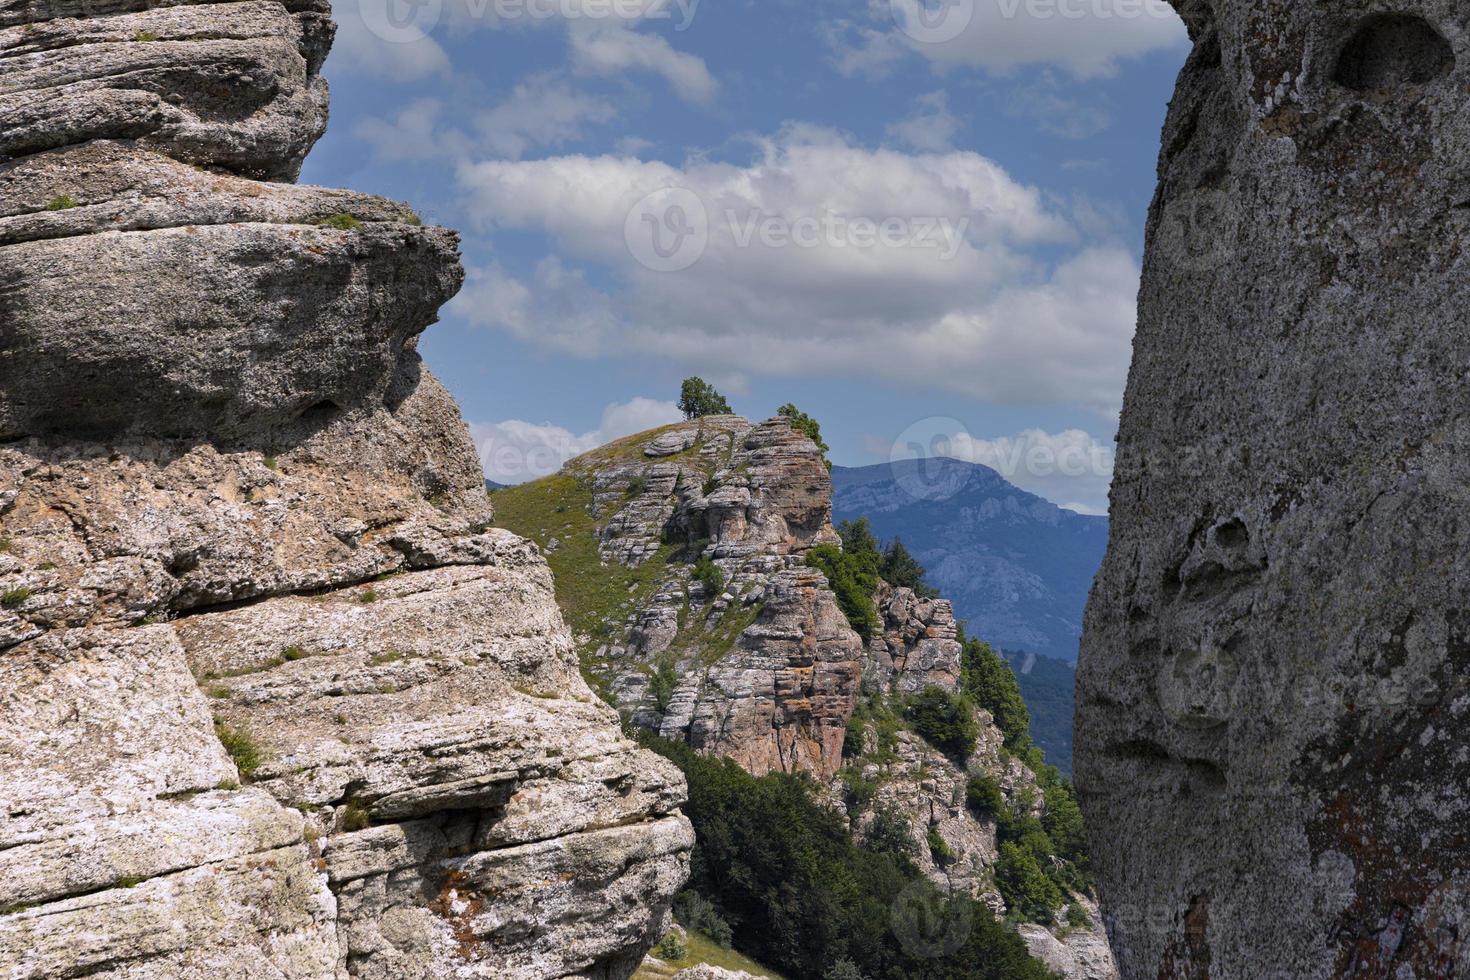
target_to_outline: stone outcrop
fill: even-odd
[[[1460,977],[1470,961],[1470,794],[1466,733],[1470,680],[1463,531],[1470,511],[1462,326],[1466,317],[1470,48],[1464,4],[1435,0],[1399,4],[1178,0],[1195,44],[1165,125],[1158,194],[1151,210],[1135,354],[1121,425],[1110,549],[1090,604],[1079,681],[1077,770],[1105,907],[1125,977]]]
[[[496,493],[502,522],[541,541],[551,556],[560,591],[581,618],[583,663],[631,723],[712,755],[728,757],[752,773],[799,772],[817,779],[819,797],[846,818],[859,841],[869,836],[879,813],[897,818],[914,864],[942,890],[981,900],[999,917],[1009,912],[994,879],[999,850],[996,818],[973,813],[966,799],[971,776],[984,775],[997,786],[1006,804],[1038,816],[1045,810],[1040,782],[1026,761],[1008,752],[989,712],[975,710],[980,744],[962,767],[928,744],[901,718],[902,700],[933,686],[955,695],[962,689],[962,648],[951,602],[880,581],[874,599],[880,622],[867,644],[852,630],[823,572],[805,563],[813,546],[842,542],[831,525],[831,483],[819,449],[781,417],[757,424],[732,416],[713,416],[629,437],[570,461],[558,476]],[[1065,980],[1112,980],[1116,975],[1096,914],[1089,925],[1037,927],[1026,941],[1038,959],[1057,964]],[[586,613],[598,592],[614,595],[613,604]],[[1070,897],[1095,913],[1088,895]],[[855,718],[860,701],[872,712]]]
[[[453,232],[423,226],[407,207],[366,195],[285,184],[325,125],[326,88],[317,73],[332,36],[327,4],[258,2],[150,6],[123,2],[0,5],[0,461],[0,969],[6,977],[627,978],[660,930],[693,846],[678,771],[621,736],[616,715],[585,685],[540,552],[492,523],[477,456],[453,400],[420,364],[415,341],[462,279]]]
[[[613,701],[638,724],[708,752],[731,757],[753,773],[802,771],[829,777],[841,763],[842,742],[859,686],[862,649],[821,572],[804,564],[811,546],[838,541],[830,523],[831,485],[820,451],[782,417],[756,425],[735,416],[714,416],[633,437],[570,462],[565,470],[590,486],[602,559],[630,566],[660,563],[655,587],[645,602],[635,603],[626,622],[612,624],[614,637],[590,653],[595,669],[606,677]],[[722,584],[716,592],[694,575],[694,562],[701,557],[717,566]],[[674,681],[659,691],[659,668]]]

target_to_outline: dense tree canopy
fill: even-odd
[[[725,398],[711,385],[703,379],[696,376],[685,379],[682,384],[678,407],[684,414],[685,418],[691,420],[709,415],[731,414],[732,410]]]
[[[704,757],[686,746],[645,736],[646,743],[678,764],[688,779],[689,801],[685,809],[697,832],[689,887],[707,898],[730,928],[736,948],[790,977],[809,978],[864,976],[870,980],[1042,980],[1050,974],[1028,955],[1024,943],[977,901],[942,895],[902,854],[880,854],[855,846],[841,817],[816,801],[809,780],[777,772],[757,779],[729,760]]]
[[[922,598],[938,598],[939,591],[929,586],[925,580],[926,572],[922,565],[912,556],[900,538],[895,538],[884,551],[880,562],[879,573],[883,580],[896,587],[911,589]]]

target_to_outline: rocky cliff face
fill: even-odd
[[[1463,534],[1470,512],[1462,327],[1467,311],[1470,31],[1464,3],[1281,3],[1274,0],[1179,0],[1195,43],[1166,124],[1112,506],[1113,541],[1089,609],[1079,686],[1077,770],[1104,897],[1125,976],[1460,977],[1470,959],[1470,803],[1466,719],[1470,697]]]
[[[326,4],[251,2],[198,6],[0,5],[0,366],[0,971],[9,977],[627,977],[643,954],[685,874],[691,840],[678,772],[620,737],[616,716],[586,688],[538,550],[491,524],[477,457],[453,401],[418,361],[414,341],[461,282],[454,233],[422,226],[407,207],[364,195],[266,181],[290,180],[325,123],[326,89],[317,72],[332,34]]]
[[[590,523],[549,548],[596,548],[595,565],[566,573],[616,581],[621,568],[639,576],[633,590],[581,623],[589,667],[617,706],[639,724],[702,750],[731,757],[753,773],[803,771],[826,777],[840,765],[843,735],[857,695],[863,644],[849,626],[821,572],[805,565],[805,552],[815,544],[838,540],[830,524],[830,480],[817,448],[781,418],[756,425],[735,416],[705,418],[625,440],[570,462],[552,492],[570,492]],[[718,571],[703,580],[695,574],[699,558]]]
[[[962,649],[951,603],[881,582],[874,598],[881,624],[867,644],[852,630],[824,575],[804,561],[811,546],[841,541],[831,525],[831,483],[818,448],[781,417],[759,424],[724,415],[675,425],[613,443],[570,462],[559,476],[495,493],[499,522],[541,540],[550,555],[561,599],[574,623],[587,671],[632,723],[708,753],[732,758],[751,773],[800,772],[818,779],[825,802],[846,815],[859,839],[868,835],[880,810],[897,816],[919,869],[943,888],[981,899],[999,916],[1008,911],[993,878],[998,852],[996,821],[973,813],[965,800],[968,779],[978,773],[994,779],[1007,803],[1042,811],[1037,776],[1007,751],[988,712],[976,712],[981,744],[965,767],[958,766],[905,726],[892,705],[933,685],[955,694],[962,688]],[[1033,952],[1069,980],[1111,980],[1116,974],[1095,914],[1086,927],[1036,927],[1024,936]],[[931,850],[931,832],[944,842],[944,857]]]

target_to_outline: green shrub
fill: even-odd
[[[832,465],[826,456],[831,449],[822,438],[820,424],[813,418],[800,410],[791,402],[778,409],[778,416],[790,419],[793,429],[805,435],[816,445],[822,456],[823,461],[830,473]]]
[[[829,968],[823,976],[823,980],[868,980],[862,972],[850,959],[840,958]]]
[[[927,844],[932,858],[939,866],[947,866],[953,863],[957,856],[953,850],[938,832],[937,828],[930,827],[927,836]]]
[[[649,476],[645,473],[638,473],[630,479],[625,492],[627,497],[632,498],[642,495],[646,491],[649,484]]]
[[[926,570],[910,553],[900,538],[895,538],[883,553],[879,565],[879,575],[883,580],[896,587],[912,589],[921,598],[937,598],[940,593],[925,582]]]
[[[984,773],[969,778],[966,787],[966,800],[969,810],[979,818],[997,818],[1006,813],[1006,807],[1000,787],[994,779]]]
[[[676,932],[671,931],[664,936],[654,948],[653,953],[660,959],[672,962],[683,960],[688,954],[687,946]]]
[[[1069,927],[1080,929],[1091,929],[1093,925],[1091,918],[1079,903],[1073,902],[1068,904],[1066,911],[1066,922]]]
[[[703,756],[686,745],[643,734],[642,742],[674,761],[685,774],[689,792],[685,812],[696,829],[690,887],[709,898],[732,931],[733,947],[789,977],[822,977],[844,959],[862,976],[883,980],[1043,980],[1049,976],[1042,964],[1030,958],[1020,937],[993,919],[987,908],[972,899],[939,894],[907,858],[854,845],[845,820],[818,800],[811,779],[779,772],[756,778],[730,760]],[[895,911],[918,904],[930,921],[966,923],[952,950],[917,947]]]
[[[658,663],[650,678],[649,687],[658,711],[662,713],[667,710],[679,680],[675,662],[672,657],[664,657]]]
[[[361,802],[354,798],[347,801],[340,815],[340,825],[345,832],[354,832],[367,829],[371,824],[371,819],[369,811]]]
[[[1035,855],[1028,848],[1016,843],[1006,842],[1001,844],[999,858],[995,867],[996,884],[1013,915],[1027,921],[1049,924],[1054,920],[1054,912],[1064,901],[1059,889],[1044,872]]]
[[[974,751],[978,738],[978,727],[971,702],[962,695],[955,695],[937,686],[932,685],[927,687],[910,702],[906,714],[915,731],[933,746],[961,766]]]
[[[318,226],[347,231],[359,231],[363,226],[362,222],[351,215],[344,213],[336,213],[312,219],[310,223]]]
[[[1003,735],[1007,746],[1019,751],[1030,747],[1029,738],[1030,718],[1016,678],[1009,664],[995,653],[988,644],[970,638],[964,640],[962,662],[964,690],[978,706],[990,712]]]
[[[299,645],[291,645],[282,650],[280,657],[281,662],[292,662],[303,659],[309,656],[308,650]]]
[[[0,594],[0,607],[7,609],[14,609],[25,603],[33,594],[33,590],[23,586],[8,590]]]
[[[911,835],[909,820],[893,806],[885,806],[876,810],[863,838],[866,848],[876,853],[904,857],[912,857],[918,850]]]
[[[7,536],[0,536],[0,554],[9,553],[13,551],[13,540]]]
[[[880,630],[880,618],[872,597],[876,587],[876,573],[870,574],[860,559],[832,545],[819,545],[808,551],[806,564],[822,571],[852,629],[866,642]]]
[[[863,778],[861,766],[849,766],[840,771],[839,776],[843,785],[843,800],[851,815],[861,814],[870,806],[876,797],[878,789],[878,783]]]
[[[243,781],[249,782],[263,762],[262,755],[248,730],[244,728],[234,728],[217,719],[214,726],[217,737],[236,766]]]
[[[46,211],[57,211],[71,209],[79,206],[79,201],[69,194],[60,194],[50,199],[45,206]]]
[[[692,929],[704,935],[723,948],[730,949],[732,945],[732,934],[730,925],[720,914],[715,904],[694,890],[686,890],[676,896],[674,908],[676,920],[687,929]]]
[[[707,596],[711,598],[716,598],[723,592],[725,585],[725,579],[723,571],[714,561],[707,557],[701,557],[696,561],[693,571],[693,577],[703,586]]]
[[[358,594],[358,601],[363,604],[370,604],[375,602],[379,599],[379,595],[374,589],[367,589]]]

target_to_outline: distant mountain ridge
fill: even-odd
[[[969,631],[996,646],[1075,662],[1087,595],[1107,544],[1107,518],[1076,514],[1008,483],[997,471],[982,465],[940,457],[855,468],[833,467],[834,519],[841,520],[867,516],[883,541],[899,536],[929,572],[929,583],[953,601],[957,618],[968,623]]]

